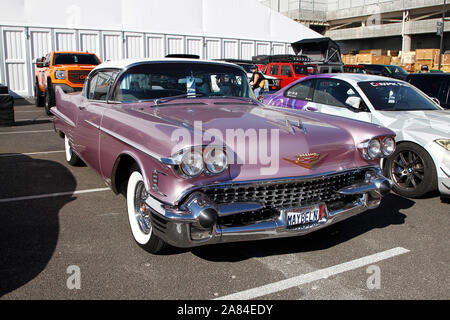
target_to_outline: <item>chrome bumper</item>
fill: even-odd
[[[334,211],[325,211],[325,216],[316,223],[298,228],[288,228],[285,211],[280,209],[278,216],[269,221],[263,221],[248,225],[235,227],[221,227],[213,221],[218,217],[258,209],[258,203],[240,203],[226,205],[222,207],[210,202],[204,194],[198,192],[191,194],[182,207],[171,207],[163,204],[154,198],[149,196],[146,202],[152,213],[152,220],[153,232],[164,241],[176,247],[192,247],[209,244],[289,237],[307,234],[346,219],[370,209],[378,207],[382,196],[386,195],[391,190],[391,182],[379,173],[374,171],[367,175],[365,182],[360,183],[343,188],[336,192],[346,195],[355,195],[357,200],[347,204],[341,209]]]

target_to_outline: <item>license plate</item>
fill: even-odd
[[[299,208],[289,209],[285,210],[286,214],[286,223],[288,228],[297,227],[304,227],[313,225],[319,222],[324,216],[325,205],[314,205],[312,206]]]

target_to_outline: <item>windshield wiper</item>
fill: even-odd
[[[250,98],[244,97],[233,96],[219,95],[209,95],[208,98],[218,98],[225,99],[229,98],[230,99],[234,99],[249,102],[254,102],[254,100]]]
[[[194,94],[185,94],[174,96],[158,98],[153,100],[155,106],[160,104],[165,103],[178,99],[188,98],[192,98],[203,97],[207,95],[200,93],[196,93]]]

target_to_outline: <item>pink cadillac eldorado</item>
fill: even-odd
[[[82,92],[65,94],[61,89],[56,91],[56,106],[52,107],[55,131],[65,140],[66,159],[72,165],[83,162],[100,174],[114,192],[125,196],[131,232],[136,242],[149,252],[158,253],[168,244],[178,247],[192,247],[206,244],[296,236],[311,232],[376,207],[391,188],[391,182],[383,176],[379,167],[380,159],[391,155],[395,150],[394,134],[391,130],[370,124],[334,116],[266,106],[256,101],[247,81],[247,74],[240,66],[223,62],[168,58],[159,60],[126,60],[102,63],[90,73]]]

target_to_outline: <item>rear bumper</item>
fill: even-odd
[[[270,219],[266,219],[242,226],[224,227],[217,223],[208,223],[212,220],[217,221],[217,217],[257,210],[258,203],[237,203],[223,205],[226,210],[212,203],[202,192],[195,192],[186,200],[185,204],[179,207],[172,207],[165,205],[152,197],[147,198],[146,202],[151,211],[153,232],[164,241],[176,247],[192,247],[210,244],[268,239],[289,237],[307,234],[346,219],[370,209],[378,207],[382,196],[390,192],[391,182],[379,173],[374,171],[372,175],[367,178],[365,182],[351,185],[336,191],[336,192],[347,196],[352,195],[354,200],[346,204],[337,210],[331,211],[325,210],[324,216],[314,223],[292,227],[288,227],[286,210],[280,210]],[[210,216],[205,221],[205,214],[213,212],[214,207],[218,216]],[[231,208],[242,210],[230,210]]]

